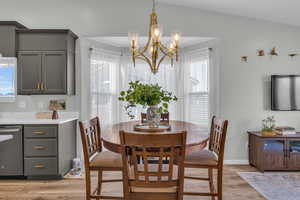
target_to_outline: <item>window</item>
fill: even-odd
[[[0,58],[0,100],[1,102],[5,102],[14,101],[14,99],[16,95],[16,59],[14,58]]]
[[[90,106],[91,117],[99,116],[101,121],[102,126],[110,125],[112,124],[131,120],[125,111],[124,106],[126,103],[117,101],[120,90],[128,90],[128,82],[138,80],[144,83],[153,84],[158,84],[178,97],[178,101],[171,103],[169,109],[171,120],[181,120],[188,121],[199,124],[205,127],[209,126],[210,109],[209,98],[210,94],[209,85],[209,54],[208,50],[203,50],[199,53],[191,53],[187,52],[179,63],[172,67],[169,62],[162,63],[158,73],[154,75],[151,72],[149,67],[145,62],[138,60],[134,68],[131,57],[127,55],[122,56],[102,53],[97,52],[93,52],[91,56],[90,64]],[[138,106],[131,111],[136,114],[135,120],[140,120],[140,113],[146,111],[142,106]]]
[[[109,125],[117,122],[117,93],[116,86],[117,68],[118,62],[111,59],[107,58],[102,55],[94,55],[91,59],[91,66],[90,70],[91,74],[90,87],[90,101],[91,117],[100,116],[101,124],[103,126]]]
[[[136,61],[136,65],[135,68],[132,62],[132,58],[127,56],[123,56],[122,59],[121,66],[124,72],[124,80],[121,86],[122,90],[128,90],[128,82],[133,81],[139,81],[143,83],[152,84],[159,84],[163,89],[173,93],[174,95],[178,95],[177,94],[178,75],[176,73],[176,67],[171,65],[169,61],[161,63],[159,70],[155,75],[151,72],[149,65],[143,61],[139,60]],[[177,102],[171,102],[169,109],[170,117],[172,120],[180,118],[178,117],[177,110],[176,106],[178,105]],[[146,112],[146,109],[141,106],[138,106],[130,111],[135,114],[135,120],[140,120],[140,112]],[[121,117],[121,121],[129,121],[130,119],[124,111]],[[124,102],[121,106],[122,112],[124,109]]]
[[[186,108],[186,116],[187,120],[208,127],[209,121],[209,82],[208,78],[209,72],[209,59],[208,55],[200,55],[196,54],[196,55],[191,56],[188,63],[188,67],[186,76],[187,83],[185,99],[186,103],[185,110]]]

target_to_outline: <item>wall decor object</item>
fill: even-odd
[[[274,56],[278,56],[278,52],[276,51],[276,47],[273,47],[270,51],[269,55]]]
[[[64,100],[50,100],[49,110],[55,111],[60,110],[66,110],[66,101]]]
[[[258,49],[257,52],[258,56],[265,56],[265,52],[264,49]]]
[[[241,62],[248,62],[248,57],[246,56],[242,56],[241,58]]]
[[[290,53],[288,54],[291,58],[295,58],[294,57],[299,55],[299,53]]]

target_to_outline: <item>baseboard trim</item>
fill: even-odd
[[[224,164],[227,165],[249,165],[249,161],[247,160],[224,160]]]

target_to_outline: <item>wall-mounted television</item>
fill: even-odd
[[[291,111],[300,110],[300,75],[272,75],[271,78],[271,108],[272,110],[283,111]]]

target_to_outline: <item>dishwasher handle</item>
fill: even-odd
[[[19,128],[5,128],[1,129],[0,127],[0,134],[5,133],[9,133],[18,132],[22,130]]]

